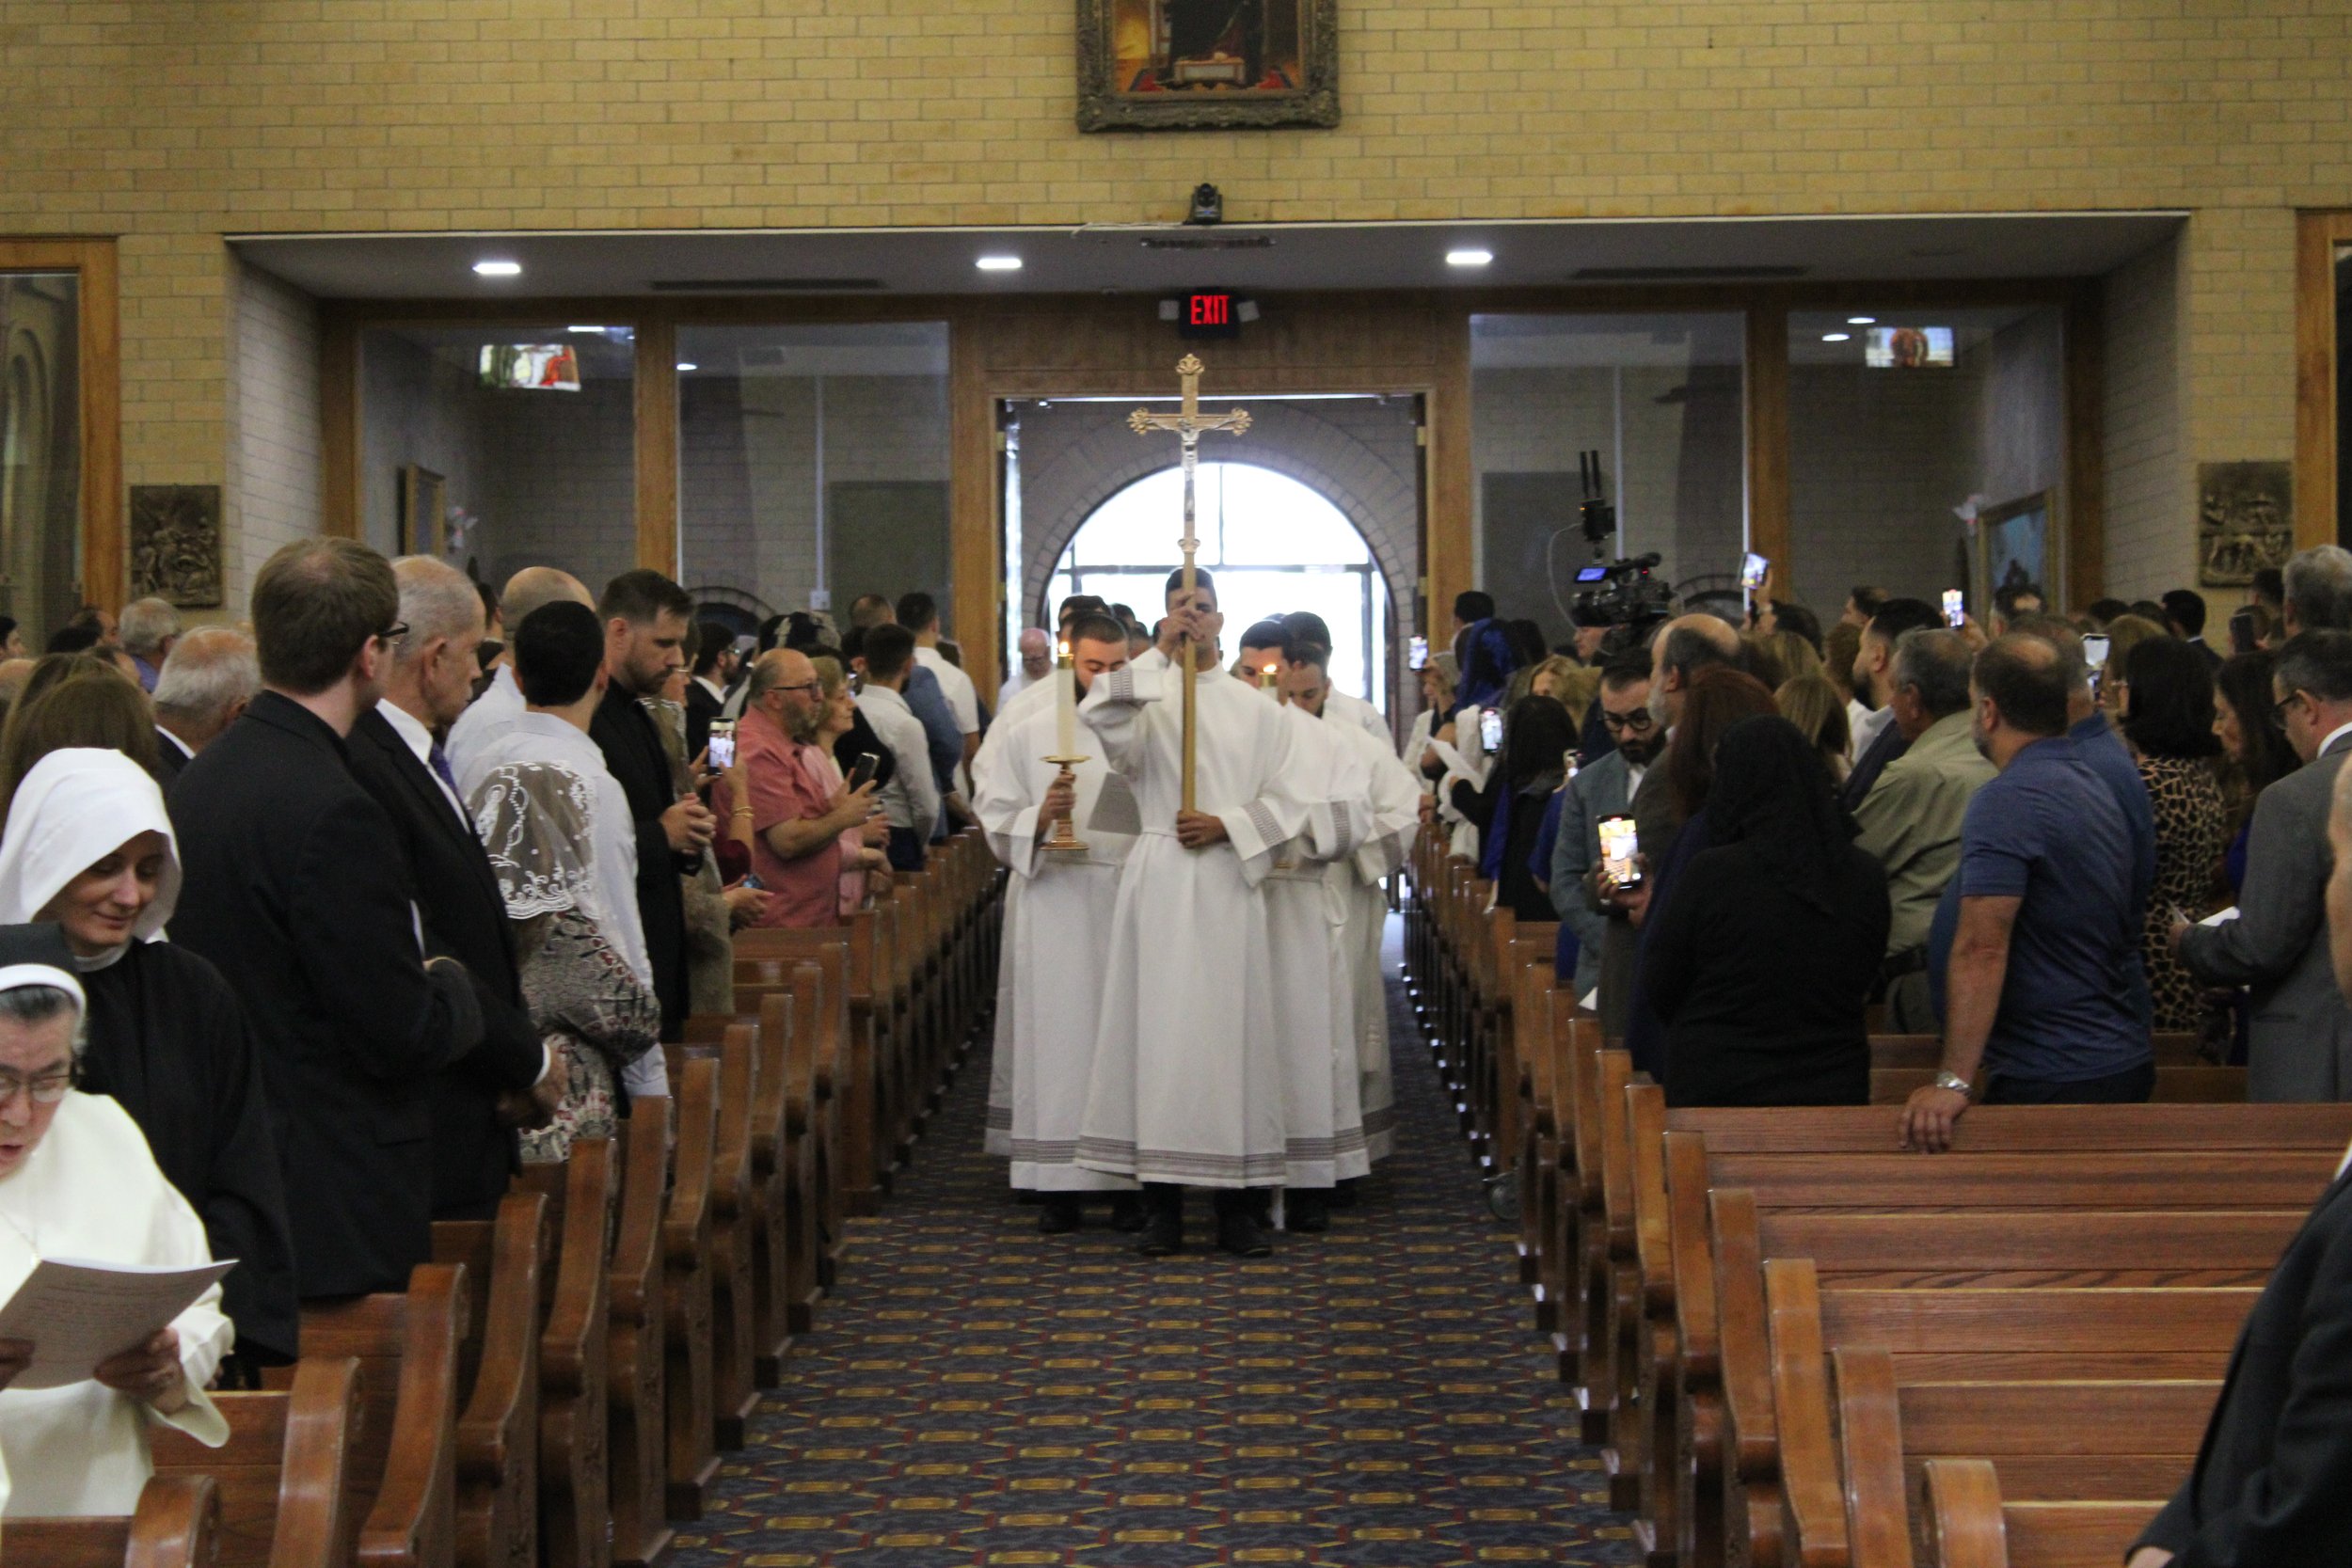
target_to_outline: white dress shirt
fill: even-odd
[[[499,666],[491,683],[453,724],[445,748],[453,772],[459,777],[461,789],[465,788],[472,756],[522,715],[527,706],[510,664]]]
[[[937,785],[930,769],[928,735],[899,691],[869,681],[855,698],[857,707],[896,758],[893,780],[877,794],[891,827],[909,829],[927,843],[939,817],[941,805]]]
[[[946,658],[935,647],[918,645],[914,652],[914,660],[937,678],[961,733],[968,736],[978,733],[980,726],[976,688],[969,675]]]

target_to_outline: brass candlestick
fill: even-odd
[[[1049,852],[1085,852],[1089,847],[1074,835],[1073,819],[1068,816],[1057,817],[1052,834],[1041,847]],[[1087,756],[1063,754],[1048,756],[1041,759],[1057,766],[1067,774],[1077,766],[1089,760]]]

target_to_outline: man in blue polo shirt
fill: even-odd
[[[1975,738],[2000,774],[1978,791],[1963,820],[1961,864],[1931,939],[1931,962],[1945,974],[1945,1050],[1937,1081],[1913,1093],[1901,1116],[1905,1145],[1931,1151],[1948,1147],[1952,1127],[1973,1099],[2015,1103],[2143,1101],[2153,1087],[2153,1054],[2136,988],[2139,926],[2133,912],[2138,874],[2132,832],[2116,796],[2066,735],[2073,661],[2048,640],[2012,632],[1979,654],[1972,673]]]

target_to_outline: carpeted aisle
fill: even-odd
[[[1206,1201],[1192,1199],[1187,1255],[1149,1264],[1093,1213],[1076,1237],[1041,1238],[980,1146],[987,1061],[977,1052],[882,1214],[858,1223],[841,1287],[792,1363],[790,1386],[763,1404],[745,1452],[728,1457],[709,1516],[679,1531],[679,1568],[1004,1564],[1173,1568],[1216,1563],[1322,1563],[1374,1568],[1521,1561],[1573,1565],[1629,1563],[1635,1554],[1533,1338],[1506,1230],[1492,1222],[1419,1037],[1398,1022],[1399,1152],[1325,1237],[1279,1237],[1275,1258],[1245,1264],[1206,1247]]]

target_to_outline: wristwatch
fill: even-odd
[[[1958,1092],[1966,1097],[1973,1098],[1973,1085],[1947,1069],[1938,1071],[1933,1085],[1940,1089]]]

